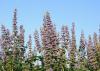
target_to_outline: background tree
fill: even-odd
[[[89,69],[92,71],[96,71],[97,69],[97,63],[95,53],[93,47],[93,45],[92,40],[90,35],[89,37],[88,43],[87,54],[88,59]]]
[[[70,50],[71,48],[70,53],[70,66],[72,70],[73,71],[75,69],[75,65],[76,61],[75,62],[76,58],[75,60],[76,56],[76,44],[75,31],[75,23],[72,23],[72,30],[71,28],[72,34],[71,42],[71,46]]]
[[[84,34],[83,30],[81,33],[80,41],[79,52],[79,58],[78,56],[79,60],[78,63],[79,61],[78,65],[79,63],[79,69],[82,71],[86,70],[87,69],[86,66],[86,52],[85,47],[86,49],[86,44]]]

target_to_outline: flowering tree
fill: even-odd
[[[32,47],[32,36],[30,35],[27,43],[25,47],[25,37],[24,32],[25,34],[25,28],[24,30],[23,25],[17,26],[17,9],[15,9],[14,12],[13,18],[13,22],[12,26],[13,30],[11,31],[8,29],[3,25],[1,25],[1,32],[0,41],[0,45],[2,52],[0,52],[0,71],[100,71],[100,27],[99,30],[99,34],[95,33],[94,32],[93,38],[93,42],[91,37],[90,35],[88,41],[86,41],[85,36],[83,30],[81,33],[79,49],[76,45],[75,27],[75,23],[72,23],[71,36],[71,40],[70,37],[68,27],[69,26],[62,26],[61,30],[61,34],[56,32],[56,27],[51,20],[50,14],[47,11],[46,14],[44,16],[43,21],[43,25],[39,33],[37,30],[34,33],[34,38],[35,44],[34,42],[34,47]],[[41,41],[39,37],[39,35],[41,37]],[[27,50],[28,48],[28,52]],[[33,50],[34,48],[34,52]]]
[[[72,30],[71,28],[72,34],[71,44],[70,57],[70,63],[71,61],[70,65],[72,69],[73,70],[74,70],[76,61],[75,62],[76,54],[76,44],[75,31],[75,23],[72,23]]]

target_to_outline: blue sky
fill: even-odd
[[[53,23],[56,24],[58,30],[60,31],[62,25],[68,25],[70,31],[72,22],[75,22],[76,26],[76,32],[77,40],[78,40],[80,36],[81,30],[84,30],[86,38],[89,34],[93,34],[93,32],[98,32],[98,26],[100,23],[100,0],[0,0],[0,25],[3,24],[7,27],[7,28],[12,29],[12,26],[13,12],[16,7],[18,11],[17,19],[18,17],[18,27],[21,23],[24,26],[25,30],[25,39],[27,40],[29,34],[32,34],[33,35],[34,30],[37,29],[39,30],[42,25],[43,21],[43,16],[47,10],[48,12],[49,10]]]

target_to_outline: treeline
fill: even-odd
[[[0,71],[100,71],[100,26],[99,29],[99,33],[94,32],[94,34],[93,36],[89,35],[88,39],[85,39],[84,32],[82,31],[80,35],[81,35],[80,39],[80,43],[79,47],[77,46],[76,45],[75,24],[76,23],[72,23],[71,35],[69,32],[68,26],[62,26],[61,30],[61,34],[56,31],[56,27],[52,22],[49,14],[47,11],[43,19],[43,25],[40,29],[40,33],[36,30],[33,35],[29,35],[29,39],[26,45],[25,43],[24,36],[25,30],[21,24],[19,28],[17,26],[17,11],[15,8],[13,19],[13,28],[12,32],[3,25],[1,27],[0,48],[1,46],[0,59]],[[34,47],[32,47],[32,38],[34,38],[35,43]]]

